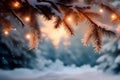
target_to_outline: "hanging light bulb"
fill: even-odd
[[[67,17],[67,20],[70,21],[72,20],[71,17]]]
[[[114,14],[112,14],[111,17],[112,20],[114,20],[118,17]]]
[[[28,16],[27,16],[23,19],[27,22],[31,21],[30,20],[30,17]]]
[[[31,36],[29,33],[27,34],[26,34],[25,38],[29,40],[30,40]]]
[[[99,10],[100,13],[103,13],[103,9],[101,7]]]
[[[9,33],[8,31],[4,31],[4,33],[6,36],[10,34]]]
[[[17,1],[16,1],[12,3],[14,8],[20,8],[21,4]]]

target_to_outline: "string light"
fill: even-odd
[[[67,17],[67,21],[71,21],[73,19],[71,17]]]
[[[101,7],[99,10],[100,13],[103,13],[103,9]]]
[[[112,20],[114,20],[118,17],[114,14],[112,14],[111,17]]]
[[[30,20],[30,17],[28,16],[27,16],[23,19],[27,22],[31,21]]]
[[[4,31],[4,34],[7,35],[10,33],[8,31]]]
[[[21,5],[20,4],[17,0],[16,2],[13,2],[13,7],[16,8],[20,8]]]
[[[25,38],[29,40],[31,37],[31,35],[30,34],[26,34]]]

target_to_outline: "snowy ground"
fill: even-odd
[[[62,69],[56,70],[50,70],[40,71],[36,70],[22,69],[17,69],[10,71],[0,70],[0,80],[120,80],[120,75],[117,75],[107,74],[100,71],[96,70],[96,68],[92,68],[89,66],[84,66],[80,68],[71,67],[67,67],[61,70]]]

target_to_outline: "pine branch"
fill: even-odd
[[[78,4],[64,4],[64,3],[57,2],[56,4],[63,7],[66,7],[66,8],[77,8],[81,10],[86,10],[86,9],[90,9],[91,7],[86,5],[85,6],[82,6],[82,5],[81,6],[78,6]],[[80,4],[79,5],[80,5]]]
[[[108,11],[115,14],[117,17],[118,21],[120,21],[120,13],[119,15],[120,12],[117,8],[109,4],[101,4],[102,8],[103,7]]]
[[[78,2],[78,0],[58,0],[59,3],[68,4],[75,3],[73,2]]]
[[[84,11],[82,12],[88,16],[88,17],[93,18],[103,18],[101,17],[103,16],[98,13],[93,12],[89,11]]]
[[[84,21],[85,19],[83,15],[79,13],[79,14],[75,12],[71,12],[73,13],[70,15],[72,15],[72,19],[73,21],[76,25],[77,27],[79,23]]]
[[[16,18],[17,18],[17,19],[22,25],[23,27],[24,25],[24,23],[23,22],[12,9],[11,11],[12,15]]]
[[[95,46],[95,50],[96,52],[100,52],[100,51],[102,48],[102,33],[99,28],[97,30],[97,27],[94,31],[94,33],[92,37],[93,42]]]
[[[55,26],[53,27],[58,28],[59,28],[62,22],[62,21],[59,17],[55,20],[54,24],[55,22]]]
[[[74,31],[71,26],[69,26],[67,22],[64,20],[63,19],[63,24],[66,26],[64,26],[66,31],[69,33],[71,34],[69,35],[74,35]]]
[[[102,34],[107,34],[105,35],[114,36],[112,35],[116,36],[116,33],[111,30],[104,29],[106,28],[103,26],[97,25],[99,24],[94,21],[94,19],[93,21],[89,15],[85,14],[85,12],[77,9],[78,11],[79,12],[86,18],[89,23],[89,25],[91,28],[91,30],[86,33],[84,39],[83,40],[83,44],[86,45],[88,44],[86,43],[88,43],[90,39],[92,39],[95,46],[96,53],[97,52],[99,52],[101,50],[102,46]]]
[[[2,25],[3,29],[6,29],[8,31],[12,29],[11,24],[11,22],[7,19],[1,16],[0,17],[0,24]]]
[[[28,25],[31,30],[32,39],[30,40],[32,48],[35,48],[37,43],[39,39],[40,31],[39,26],[37,22],[36,15],[37,14],[43,15],[47,20],[51,20],[53,16],[54,17],[56,18],[55,23],[55,28],[61,27],[59,26],[62,24],[64,24],[65,30],[72,35],[74,35],[74,31],[72,27],[68,21],[67,20],[68,17],[71,16],[73,17],[72,20],[77,26],[78,24],[78,23],[86,21],[86,22],[90,28],[87,32],[84,37],[84,41],[83,42],[84,44],[88,44],[89,41],[92,40],[95,46],[96,51],[100,51],[102,47],[102,35],[111,36],[116,36],[116,32],[111,29],[107,26],[96,21],[94,20],[98,18],[102,18],[102,16],[100,14],[93,12],[90,10],[91,6],[89,5],[82,4],[78,3],[78,0],[37,0],[37,4],[36,2],[33,6],[33,4],[31,4],[29,0],[1,0],[0,3],[0,24],[6,28],[10,28],[5,26],[11,25],[9,26],[12,27],[11,20],[9,19],[3,19],[6,17],[2,14],[6,14],[8,16],[14,16],[24,27],[24,23]],[[106,0],[93,0],[91,1],[89,0],[90,3],[94,2],[99,5],[103,7],[110,12],[115,14],[117,17],[118,18],[113,21],[118,22],[116,21],[120,22],[120,17],[119,12],[115,7],[110,5],[108,2],[108,5]],[[24,18],[27,15],[29,15],[30,20],[27,20],[31,22],[29,22],[25,21]],[[12,1],[13,3],[15,1],[19,1],[17,2],[21,5],[19,7],[16,3],[16,5],[11,5]],[[20,8],[15,8],[18,7]],[[27,12],[26,10],[27,8]],[[18,16],[19,15],[21,16]]]
[[[94,33],[95,29],[95,27],[91,27],[85,34],[83,40],[82,38],[82,42],[86,47],[88,44],[88,43],[91,39]]]
[[[36,0],[39,2],[47,2],[51,4],[53,8],[57,10],[59,12],[61,12],[54,2],[50,1],[46,1]]]
[[[100,30],[103,34],[104,35],[107,37],[116,37],[117,35],[117,33],[115,31],[111,30],[107,30],[107,29],[103,27],[102,29],[101,27],[99,28]]]
[[[51,13],[51,8],[43,5],[36,5],[36,6],[45,17],[48,21],[49,20],[52,18]],[[48,13],[49,13],[49,14],[48,15]]]
[[[102,30],[100,31],[104,31],[103,32],[112,36],[112,35],[116,36],[116,33],[113,31],[106,28],[111,28],[109,27],[106,25],[105,26],[102,22],[102,25],[98,22],[96,20],[92,20],[92,18],[84,12],[83,12],[79,10],[84,16],[88,21],[90,24],[91,26],[91,24],[95,25],[96,28],[96,26]]]

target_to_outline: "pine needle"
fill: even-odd
[[[100,51],[102,48],[102,33],[99,28],[96,28],[92,37],[93,42],[95,47],[95,51],[97,52],[101,52]]]
[[[74,35],[74,31],[70,25],[64,20],[63,21],[63,22],[65,29],[69,34],[70,32],[70,35]]]
[[[88,44],[88,43],[93,35],[94,33],[95,28],[93,27],[91,27],[85,34],[83,40],[82,38],[82,42],[86,47]]]
[[[59,28],[62,22],[60,18],[59,17],[55,20],[54,24],[55,22],[55,26],[53,27],[58,28]]]
[[[101,17],[103,16],[98,13],[93,12],[89,11],[84,11],[82,12],[88,16],[88,17],[93,18],[97,18],[95,17],[99,18],[103,18]]]

